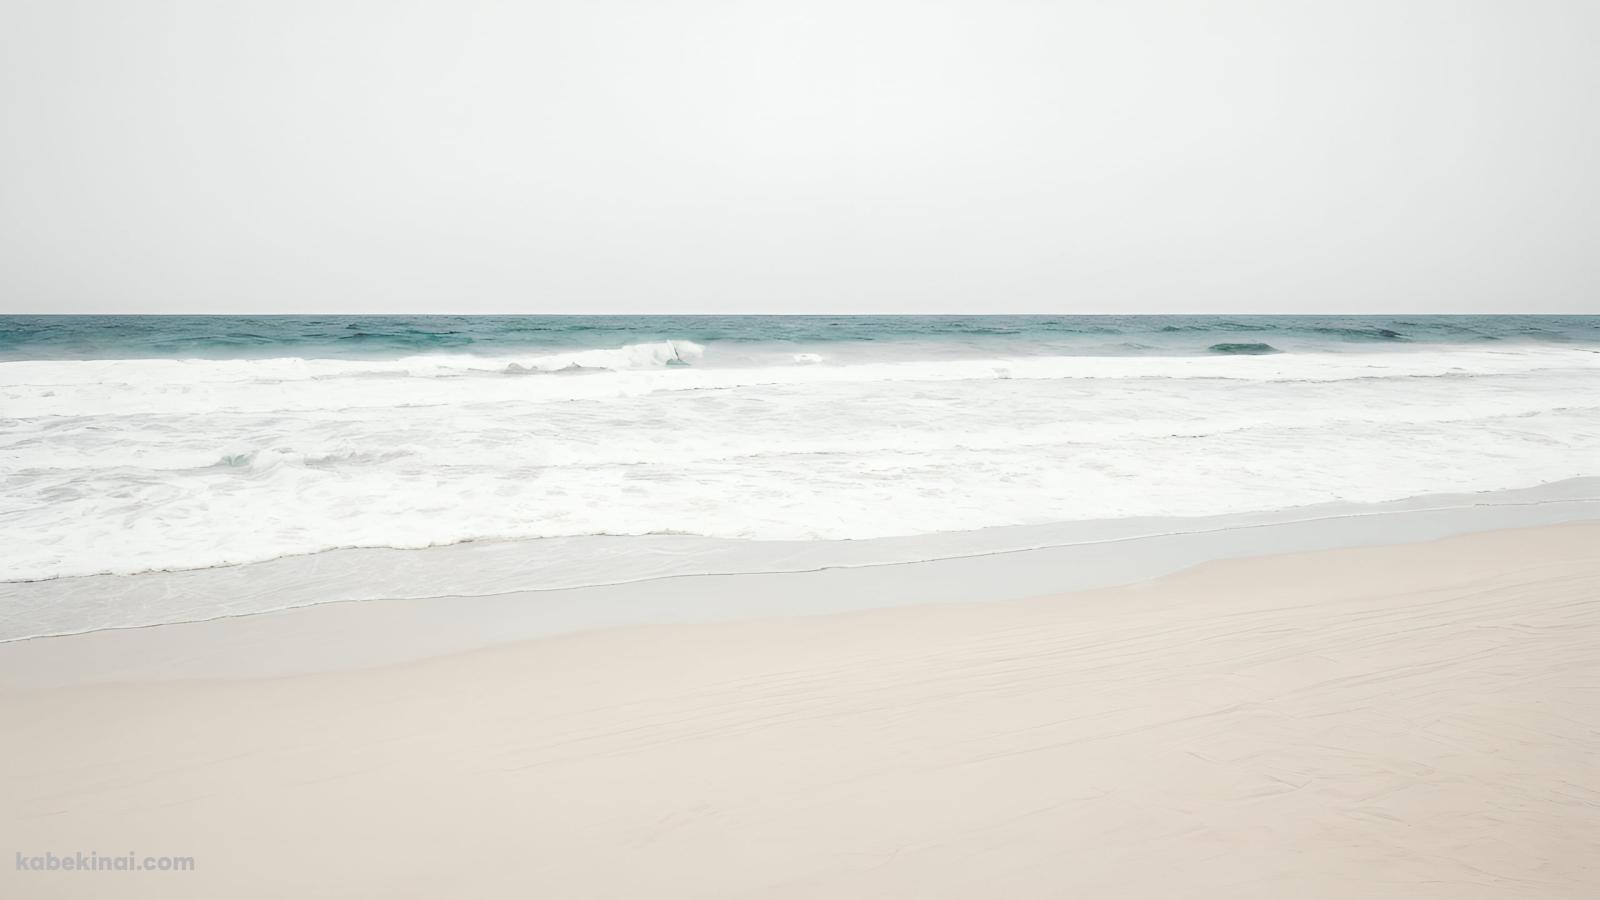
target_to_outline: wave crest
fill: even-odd
[[[704,357],[704,347],[691,341],[677,340],[626,345],[618,348],[598,349],[532,357],[507,361],[499,370],[510,373],[549,372],[579,372],[585,370],[608,370],[612,371],[693,365]]]

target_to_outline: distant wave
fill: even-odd
[[[1408,339],[1404,334],[1393,329],[1379,327],[1371,328],[1325,327],[1316,327],[1308,329],[1313,334],[1336,336],[1348,340],[1391,341],[1403,341]]]
[[[1168,324],[1161,327],[1158,332],[1170,334],[1194,332],[1199,333],[1208,333],[1222,331],[1264,331],[1281,330],[1281,326],[1269,324],[1249,324],[1226,320],[1219,321],[1183,324]]]
[[[363,345],[363,349],[389,348],[403,351],[408,350],[413,351],[439,347],[457,346],[462,347],[472,344],[470,337],[452,332],[429,333],[419,332],[409,332],[396,334],[376,333],[357,331],[351,334],[333,338],[336,343],[352,342]]]
[[[822,353],[830,360],[875,348],[991,356],[1022,355],[1114,355],[1133,350],[1141,355],[1192,355],[1219,341],[1265,341],[1288,353],[1340,350],[1365,344],[1408,348],[1495,341],[1525,344],[1600,343],[1600,316],[1028,316],[955,316],[0,316],[0,360],[214,359],[284,358],[374,360],[447,352],[520,361],[530,357],[684,340],[701,346],[748,349],[754,352]]]
[[[659,342],[627,345],[619,348],[581,351],[532,357],[508,362],[501,370],[511,373],[535,371],[548,372],[590,370],[607,370],[614,371],[690,365],[704,357],[704,347],[691,341],[670,340]],[[469,363],[463,367],[478,368]]]
[[[1208,348],[1210,352],[1226,354],[1256,355],[1277,353],[1282,352],[1268,343],[1224,343],[1215,344]]]

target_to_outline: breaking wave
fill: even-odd
[[[0,361],[0,513],[8,540],[0,581],[219,566],[346,547],[420,547],[487,539],[672,533],[755,540],[852,539],[1064,521],[1256,511],[1331,501],[1379,501],[1427,493],[1508,488],[1600,473],[1600,404],[1593,401],[1600,360],[1592,343],[1431,343],[1387,338],[1308,351],[1283,329],[1232,342],[1159,328],[1145,324],[1140,341],[1109,337],[1113,355],[1069,354],[1048,341],[1028,342],[1024,326],[989,323],[1005,342],[959,335],[921,342],[700,341],[693,331],[609,346],[480,355],[445,350],[384,358],[349,357],[36,359]],[[1162,340],[1182,341],[1182,352],[1163,352]]]

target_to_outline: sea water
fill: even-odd
[[[1374,502],[1433,493],[1509,489],[1600,473],[1600,317],[1097,317],[1051,316],[886,317],[0,317],[0,582],[224,566],[347,547],[414,548],[473,541],[602,535],[682,534],[745,540],[841,540],[1141,516],[1194,516],[1276,509],[1335,501]]]

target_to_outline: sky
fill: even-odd
[[[1266,2],[935,0],[432,2],[324,0],[0,0],[0,313],[289,313],[1600,312],[1600,4],[1591,0]]]

